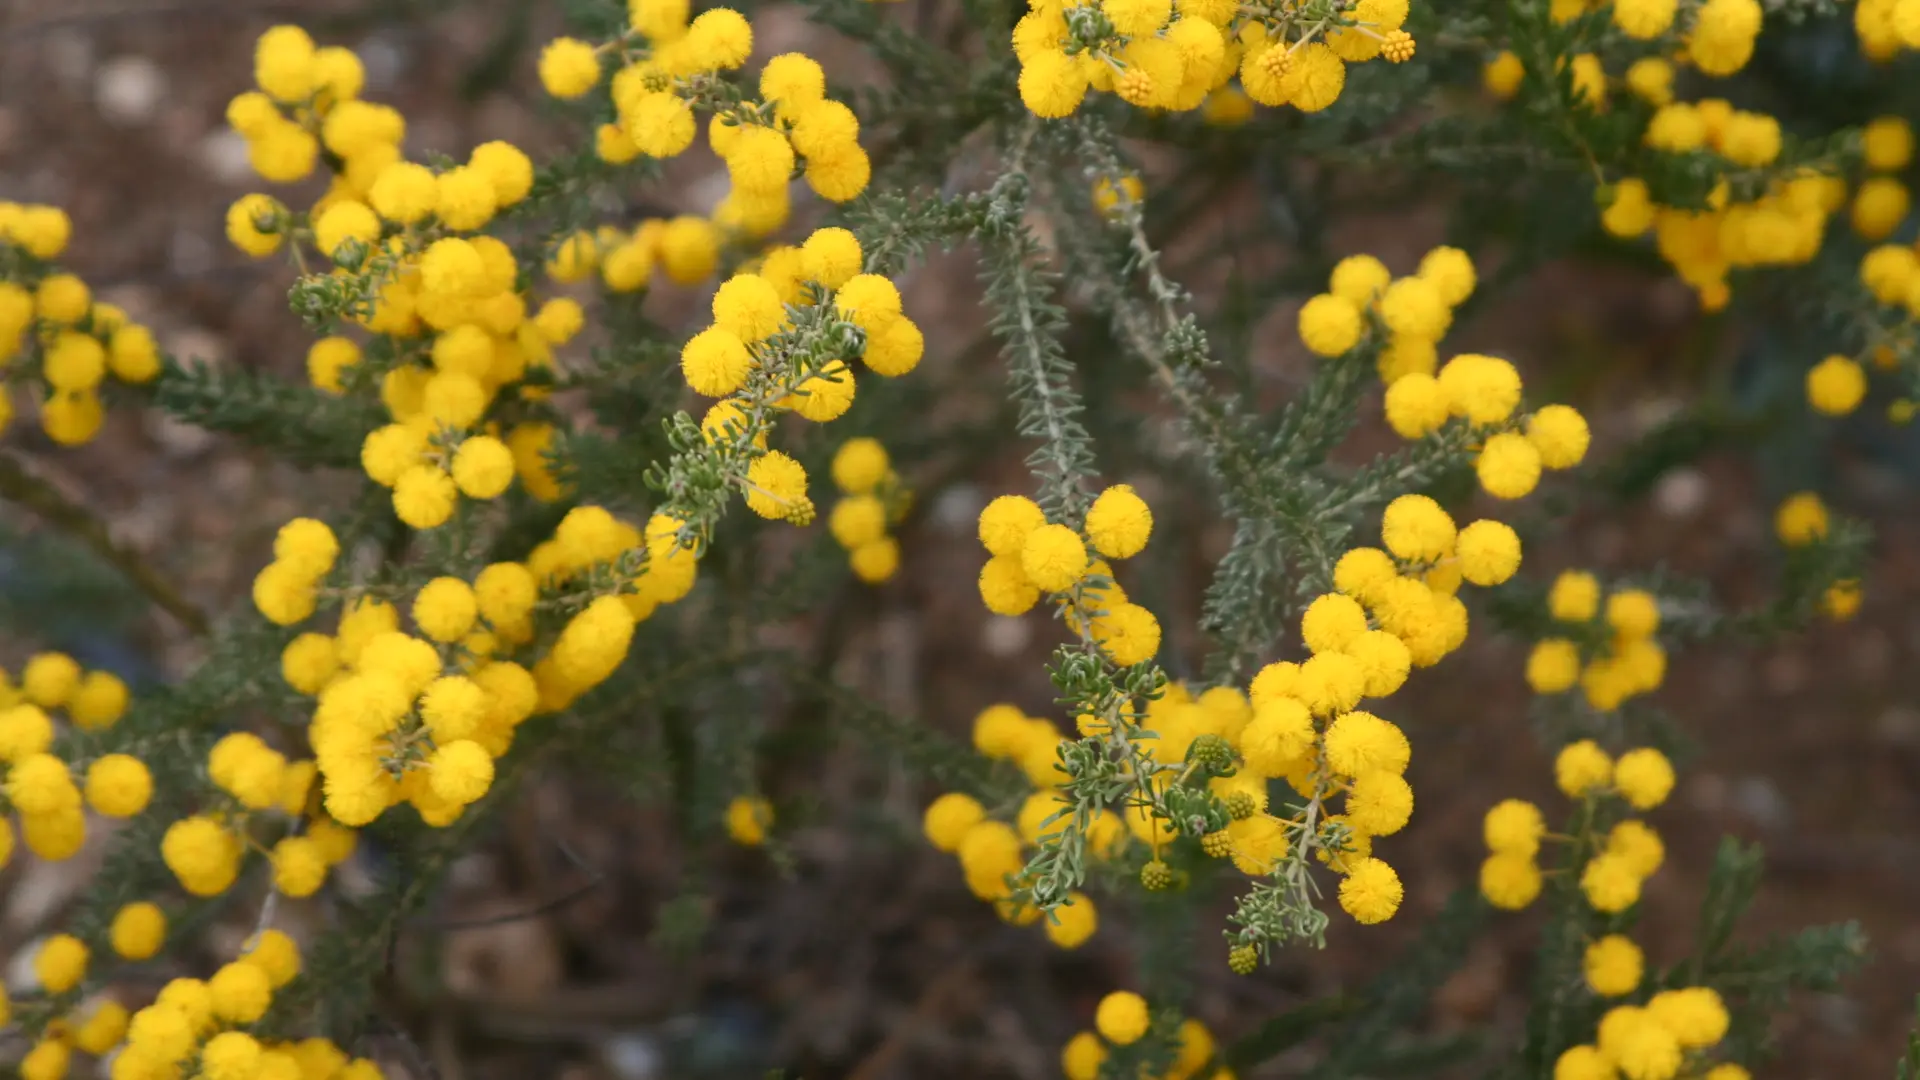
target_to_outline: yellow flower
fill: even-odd
[[[1359,923],[1372,924],[1388,920],[1397,910],[1403,897],[1403,888],[1397,873],[1385,862],[1370,856],[1348,860],[1346,873],[1339,887],[1339,902],[1342,908]]]

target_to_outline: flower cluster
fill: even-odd
[[[133,754],[100,752],[101,736],[121,718],[128,706],[128,689],[118,677],[107,671],[86,672],[68,655],[50,652],[32,656],[22,670],[18,688],[0,673],[0,787],[5,807],[19,816],[21,838],[37,857],[51,861],[66,860],[79,852],[87,836],[86,808],[111,818],[129,818],[144,811],[154,787],[147,765]],[[16,845],[11,819],[0,815],[0,867],[7,864]]]
[[[1687,986],[1655,992],[1643,1005],[1623,1004],[1609,1009],[1598,1022],[1594,1043],[1571,1046],[1554,1063],[1555,1080],[1611,1080],[1622,1075],[1629,1080],[1670,1080],[1681,1075],[1698,1076],[1703,1080],[1750,1080],[1750,1073],[1736,1062],[1713,1063],[1715,1048],[1725,1036],[1731,1020],[1720,994],[1708,986]],[[1607,948],[1596,964],[1602,977],[1623,977],[1628,961],[1624,950],[1617,945]],[[1633,950],[1632,942],[1615,935],[1591,945],[1587,956],[1589,979],[1596,973],[1595,949],[1615,940]],[[1631,962],[1637,974],[1639,962],[1637,948]]]
[[[856,390],[853,361],[884,377],[902,376],[917,367],[925,345],[919,329],[902,311],[898,288],[884,276],[860,272],[863,256],[859,242],[844,228],[817,229],[803,245],[771,250],[754,271],[742,270],[720,286],[712,299],[713,324],[690,337],[681,351],[681,371],[694,393],[719,399],[699,425],[721,468],[743,492],[749,510],[762,517],[806,525],[816,516],[804,467],[784,451],[767,449],[765,434],[777,409],[820,424],[840,418],[852,405]]]
[[[1128,484],[1105,488],[1088,509],[1083,532],[1048,519],[1038,503],[1024,496],[1008,495],[993,499],[978,515],[978,536],[989,555],[977,581],[984,606],[999,616],[1018,616],[1034,608],[1043,593],[1054,596],[1076,633],[1085,633],[1120,668],[1148,662],[1160,649],[1160,625],[1149,610],[1128,600],[1107,561],[1129,558],[1143,550],[1154,526],[1151,510]]]
[[[1408,0],[1359,0],[1329,4],[1282,2],[1239,5],[1212,0],[1098,0],[1070,3],[1065,0],[1039,0],[1014,28],[1011,43],[1021,66],[1018,87],[1022,101],[1037,117],[1060,118],[1076,112],[1089,90],[1114,94],[1137,108],[1189,111],[1206,107],[1212,119],[1228,123],[1243,118],[1248,101],[1318,113],[1338,99],[1346,83],[1346,65],[1382,57],[1397,64],[1413,57],[1415,41],[1402,27],[1408,16]],[[1228,86],[1238,76],[1239,89]]]
[[[828,526],[833,538],[849,553],[849,563],[856,576],[867,583],[878,584],[891,578],[900,566],[900,544],[886,530],[900,520],[910,505],[910,495],[892,468],[885,448],[875,439],[859,436],[842,444],[836,451],[830,466],[831,478],[842,494],[829,513]]]
[[[1343,258],[1335,265],[1326,292],[1309,298],[1298,313],[1298,330],[1303,343],[1316,355],[1332,358],[1366,346],[1376,349],[1380,378],[1389,386],[1408,374],[1432,375],[1437,367],[1437,345],[1452,325],[1454,309],[1470,297],[1477,283],[1477,274],[1471,259],[1459,248],[1439,247],[1425,253],[1416,272],[1396,279],[1377,257],[1360,253]]]
[[[312,284],[348,288],[347,314],[375,338],[367,346],[339,333],[320,340],[308,352],[308,374],[315,387],[336,395],[374,386],[393,423],[368,435],[362,450],[362,465],[373,480],[392,489],[395,513],[413,529],[435,529],[450,520],[462,498],[481,501],[497,498],[519,477],[529,494],[549,500],[561,493],[543,458],[551,428],[526,416],[526,406],[548,395],[554,348],[569,341],[584,322],[581,307],[571,299],[555,298],[537,306],[520,284],[520,263],[506,243],[478,231],[527,198],[534,184],[534,166],[524,153],[505,141],[475,147],[466,163],[438,171],[403,157],[404,118],[392,108],[356,99],[360,78],[315,82],[331,49],[317,49],[299,28],[275,27],[259,41],[256,80],[262,89],[238,95],[228,108],[228,121],[254,145],[256,167],[267,180],[300,180],[315,166],[311,148],[296,171],[261,164],[281,156],[272,146],[320,143],[339,163],[328,190],[305,214],[295,214],[269,196],[254,193],[237,201],[228,215],[228,238],[251,256],[264,257],[288,244],[309,245],[335,268]],[[494,414],[520,415],[524,422],[504,426]]]
[[[1462,353],[1440,366],[1436,346],[1452,325],[1452,310],[1471,295],[1478,277],[1470,257],[1456,248],[1443,247],[1428,251],[1415,274],[1395,278],[1379,259],[1362,253],[1345,257],[1334,268],[1327,292],[1309,298],[1298,314],[1299,335],[1310,351],[1329,358],[1364,349],[1376,350],[1378,371],[1387,388],[1384,403],[1386,421],[1403,439],[1422,439],[1458,426],[1475,446],[1474,464],[1483,490],[1499,499],[1518,499],[1532,492],[1544,469],[1570,469],[1584,459],[1591,436],[1583,416],[1566,405],[1549,405],[1521,419],[1514,416],[1521,403],[1522,381],[1514,366],[1501,358]]]
[[[1864,313],[1867,335],[1860,352],[1850,355],[1830,355],[1808,371],[1806,386],[1807,399],[1814,410],[1830,417],[1850,414],[1867,398],[1869,368],[1892,372],[1912,357],[1920,334],[1920,257],[1914,244],[1882,243],[1868,250],[1860,262],[1859,279],[1872,303]],[[1902,124],[1899,135],[1867,140],[1870,161],[1910,161],[1913,136]],[[1910,421],[1916,412],[1910,391],[1890,404],[1887,416],[1898,424]],[[1906,215],[1905,192],[1901,189],[1899,218]],[[1876,157],[1873,147],[1893,143]]]
[[[1564,746],[1555,761],[1555,778],[1559,789],[1571,799],[1583,800],[1581,821],[1589,823],[1621,803],[1634,810],[1649,811],[1664,802],[1674,785],[1674,770],[1664,755],[1652,748],[1631,749],[1616,761],[1590,739]],[[1575,836],[1570,856],[1589,905],[1597,912],[1615,915],[1638,902],[1642,885],[1664,862],[1664,846],[1657,832],[1640,820],[1629,818],[1617,821],[1605,834]],[[1485,816],[1483,832],[1490,854],[1481,867],[1480,889],[1492,905],[1516,911],[1529,905],[1540,893],[1544,877],[1536,861],[1547,832],[1541,810],[1529,802],[1510,798],[1495,806]]]
[[[57,207],[0,201],[0,364],[7,365],[9,375],[31,383],[39,400],[41,428],[51,440],[66,447],[84,444],[96,437],[105,417],[99,393],[108,376],[135,386],[152,382],[163,368],[154,335],[116,306],[96,300],[86,282],[53,262],[67,249],[72,225],[66,213]],[[12,397],[0,392],[0,429],[13,418]]]
[[[872,164],[858,141],[859,123],[851,108],[826,96],[825,73],[818,62],[799,52],[772,57],[760,72],[757,98],[719,77],[742,66],[753,51],[753,31],[744,16],[729,8],[713,8],[690,20],[686,0],[632,0],[628,30],[619,38],[597,46],[569,37],[548,43],[540,58],[540,76],[548,92],[561,99],[581,99],[601,84],[603,54],[619,61],[607,85],[618,118],[600,128],[596,148],[603,159],[619,165],[642,155],[661,160],[686,152],[696,138],[699,112],[709,113],[708,143],[726,165],[733,190],[715,216],[754,237],[772,232],[788,219],[788,184],[798,170],[816,195],[833,202],[848,202],[867,188]]]
[[[1807,548],[1827,542],[1831,527],[1830,513],[1824,502],[1814,492],[1797,492],[1784,499],[1776,510],[1774,518],[1775,533],[1780,542],[1789,549]],[[1863,599],[1859,580],[1847,579],[1830,584],[1822,594],[1821,607],[1827,616],[1836,622],[1848,620],[1856,613]]]
[[[1062,1048],[1061,1067],[1066,1080],[1098,1080],[1114,1051],[1138,1045],[1153,1025],[1154,1017],[1145,998],[1131,991],[1115,991],[1102,998],[1095,1010],[1095,1030],[1079,1032]],[[1174,1057],[1164,1071],[1138,1071],[1143,1080],[1235,1080],[1233,1070],[1214,1064],[1216,1042],[1210,1030],[1196,1018],[1181,1019],[1171,1039]]]
[[[1667,656],[1657,639],[1661,616],[1658,598],[1648,591],[1635,588],[1620,589],[1603,596],[1599,579],[1585,571],[1569,570],[1558,575],[1546,599],[1550,616],[1565,632],[1538,640],[1529,655],[1525,674],[1529,685],[1537,694],[1560,694],[1579,686],[1592,709],[1612,711],[1630,698],[1659,689],[1666,674]]]
[[[1638,902],[1643,882],[1661,866],[1666,850],[1656,830],[1637,818],[1616,816],[1619,808],[1648,811],[1663,803],[1675,783],[1673,769],[1663,754],[1649,747],[1630,750],[1614,760],[1594,742],[1583,740],[1562,748],[1553,767],[1558,788],[1571,799],[1579,800],[1576,836],[1549,838],[1540,810],[1531,803],[1511,798],[1490,809],[1484,820],[1484,838],[1491,853],[1481,868],[1480,888],[1492,905],[1514,911],[1529,905],[1542,889],[1542,872],[1535,861],[1545,839],[1563,840],[1569,852],[1564,872],[1575,873],[1588,905],[1602,917],[1618,916]],[[1718,1080],[1747,1080],[1747,1071],[1735,1063],[1713,1063],[1713,1050],[1729,1029],[1729,1012],[1712,987],[1682,985],[1644,995],[1643,987],[1674,986],[1675,979],[1648,978],[1643,951],[1629,936],[1616,930],[1588,938],[1581,964],[1586,990],[1599,999],[1637,999],[1612,1006],[1600,1019],[1594,1041],[1565,1049],[1554,1066],[1555,1080],[1669,1080],[1682,1075]],[[1606,819],[1615,822],[1602,834],[1600,826]]]
[[[1784,145],[1779,121],[1770,115],[1737,109],[1721,98],[1675,103],[1667,86],[1672,75],[1643,74],[1658,68],[1643,68],[1642,86],[1655,108],[1642,138],[1648,149],[1667,155],[1716,154],[1727,174],[1769,178],[1756,196],[1736,200],[1724,175],[1707,194],[1704,206],[1662,206],[1644,180],[1627,176],[1614,184],[1600,222],[1610,234],[1631,240],[1652,231],[1659,254],[1696,293],[1705,310],[1723,309],[1731,295],[1727,274],[1741,268],[1806,264],[1818,252],[1829,218],[1845,205],[1846,185],[1839,176],[1807,169],[1776,169]]]
[[[956,855],[969,889],[979,899],[994,904],[1001,917],[1017,925],[1029,925],[1042,917],[1038,909],[1013,899],[1032,849],[1070,826],[1071,810],[1057,789],[1065,778],[1056,765],[1063,738],[1051,720],[1025,715],[1016,705],[994,704],[977,715],[971,732],[975,750],[988,759],[1013,763],[1032,789],[1001,821],[973,796],[958,791],[941,794],[927,806],[922,819],[923,833],[933,848]],[[1136,814],[1123,824],[1121,816],[1108,808],[1084,823],[1089,852],[1104,863],[1119,860],[1128,848],[1129,825],[1142,843],[1151,840],[1150,819]],[[1098,925],[1096,906],[1086,894],[1076,891],[1048,917],[1045,929],[1050,941],[1064,949],[1076,948],[1094,934]]]

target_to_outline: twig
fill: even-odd
[[[103,522],[83,507],[69,500],[45,480],[30,473],[15,457],[0,454],[0,496],[35,512],[54,527],[73,536],[119,571],[123,576],[194,635],[202,638],[210,632],[210,619],[138,555],[114,541]]]

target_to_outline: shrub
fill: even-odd
[[[1698,938],[1685,956],[1650,956],[1632,937],[1639,901],[1666,859],[1656,822],[1688,754],[1681,727],[1653,704],[1675,650],[1851,616],[1869,537],[1806,490],[1779,503],[1776,587],[1757,607],[1727,608],[1700,583],[1649,568],[1534,572],[1526,557],[1577,505],[1616,510],[1668,469],[1732,438],[1799,438],[1889,387],[1893,423],[1912,417],[1920,260],[1905,238],[1913,134],[1898,116],[1821,116],[1748,69],[1846,23],[1836,5],[1668,0],[1439,5],[1122,0],[955,7],[960,31],[943,43],[858,0],[807,0],[816,21],[864,45],[878,77],[853,85],[800,51],[766,57],[740,11],[582,1],[532,62],[573,149],[541,160],[502,140],[454,157],[410,145],[403,115],[363,96],[360,60],[289,25],[259,38],[253,86],[227,107],[266,189],[231,206],[226,237],[246,255],[291,264],[290,310],[315,334],[302,383],[175,358],[61,264],[72,227],[57,207],[0,203],[0,351],[55,444],[92,440],[110,407],[150,406],[310,469],[353,475],[354,494],[282,524],[246,608],[210,619],[27,471],[7,464],[0,487],[78,533],[209,648],[186,680],[142,694],[57,652],[33,657],[0,712],[1,852],[67,859],[87,845],[90,815],[120,819],[97,880],[10,996],[31,1080],[64,1076],[74,1052],[111,1058],[113,1078],[371,1077],[372,987],[395,937],[530,770],[622,768],[665,757],[686,842],[779,847],[783,815],[756,782],[773,694],[917,769],[928,783],[923,832],[980,902],[1063,950],[1118,933],[1141,950],[1140,981],[1112,988],[1061,1052],[1067,1077],[1227,1077],[1331,1030],[1319,1075],[1387,1075],[1487,1059],[1508,1076],[1737,1080],[1768,1049],[1768,1018],[1796,987],[1830,987],[1864,955],[1851,923],[1749,948],[1731,937],[1761,875],[1758,850],[1729,839],[1715,860]],[[1529,643],[1523,671],[1561,804],[1544,807],[1488,790],[1478,887],[1454,897],[1378,985],[1250,1023],[1218,1044],[1185,998],[1193,964],[1253,975],[1279,951],[1374,933],[1407,899],[1393,839],[1417,810],[1408,776],[1419,673],[1489,634]],[[1681,279],[1701,306],[1796,336],[1791,398],[1734,418],[1710,400],[1601,455],[1582,411],[1526,384],[1512,359],[1446,347],[1453,325],[1552,257],[1602,252]],[[1049,616],[1053,703],[987,707],[964,746],[862,699],[790,639],[828,595],[915,575],[915,511],[1015,441],[1032,479],[1000,487],[977,513],[977,594],[994,617]],[[1542,908],[1536,991],[1518,1043],[1421,1035],[1417,1013],[1495,909]],[[932,342],[903,277],[939,249],[965,249],[1003,370]],[[230,901],[262,911],[241,954],[135,1001],[124,978]],[[1412,198],[1450,211],[1448,242],[1403,267],[1334,240],[1339,220]],[[628,220],[607,200],[650,188],[699,142],[724,162],[729,191],[708,213]],[[276,900],[328,895],[364,836],[393,862],[369,895],[336,895],[323,933],[302,947],[273,925]],[[1173,267],[1199,215],[1223,212],[1274,260],[1234,259],[1223,284],[1189,290]],[[1919,42],[1907,3],[1860,2],[1851,12],[1861,51],[1879,65]],[[1168,551],[1218,524],[1231,536],[1201,598],[1181,600]],[[1180,936],[1221,891],[1234,898],[1218,947],[1194,957]],[[1260,386],[1281,336],[1312,357],[1285,395]],[[654,291],[707,298],[704,313],[644,304]],[[983,395],[1009,406],[983,420],[942,405]],[[1228,184],[1255,189],[1258,208],[1218,208]],[[1177,425],[1171,444],[1155,441],[1142,413]]]

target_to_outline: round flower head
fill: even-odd
[[[1557,787],[1570,798],[1579,798],[1591,791],[1609,785],[1612,781],[1614,762],[1593,740],[1581,740],[1564,747],[1557,755],[1554,768]]]
[[[1458,306],[1470,296],[1477,284],[1477,275],[1471,258],[1459,248],[1444,246],[1432,249],[1421,259],[1417,274],[1435,285],[1443,301],[1450,306]],[[1406,6],[1403,2],[1400,6],[1402,20]],[[1378,3],[1382,0],[1363,0],[1363,7],[1367,2]]]
[[[985,819],[985,810],[977,800],[967,794],[954,792],[942,795],[929,805],[923,817],[923,830],[929,842],[937,849],[948,852],[956,851],[967,832],[976,824]]]
[[[856,437],[842,444],[833,457],[829,471],[837,487],[849,495],[869,494],[882,483],[889,471],[889,460],[886,450],[877,440],[866,437]]]
[[[1404,894],[1400,879],[1391,866],[1376,858],[1361,857],[1348,860],[1346,874],[1340,885],[1338,897],[1341,907],[1358,922],[1367,925],[1386,921],[1397,911]]]
[[[1530,493],[1538,483],[1542,462],[1540,453],[1524,436],[1511,432],[1503,432],[1487,438],[1475,463],[1476,472],[1483,490],[1499,499],[1518,499]]]
[[[1329,292],[1362,307],[1370,305],[1392,280],[1391,272],[1377,257],[1366,254],[1357,254],[1342,258],[1335,266],[1329,279]]]
[[[572,38],[562,37],[552,41],[545,46],[539,58],[539,76],[546,91],[556,97],[567,99],[577,98],[584,95],[598,83],[600,76],[599,60],[593,47],[588,43]]]
[[[1057,119],[1071,115],[1082,103],[1089,85],[1086,69],[1077,59],[1056,48],[1046,48],[1023,58],[1017,86],[1023,104],[1036,116],[1047,119]]]
[[[1418,439],[1440,429],[1450,417],[1450,402],[1446,391],[1437,379],[1425,373],[1411,372],[1394,379],[1387,389],[1384,403],[1386,420],[1396,433],[1405,439]]]
[[[777,449],[754,459],[748,470],[746,498],[748,508],[756,514],[769,519],[788,520],[811,516],[811,503],[806,496],[807,478],[803,465]]]
[[[1153,518],[1150,508],[1127,484],[1108,487],[1097,497],[1088,512],[1086,522],[1088,538],[1096,551],[1106,558],[1129,558],[1143,550],[1151,533]]]
[[[1643,879],[1625,856],[1614,854],[1601,854],[1588,862],[1581,875],[1580,885],[1589,903],[1596,911],[1612,914],[1624,911],[1639,900]]]
[[[1028,580],[1046,592],[1061,592],[1068,589],[1086,573],[1088,562],[1085,541],[1071,529],[1063,525],[1047,524],[1032,530],[1022,545],[1020,555],[1022,568]]]
[[[1390,502],[1383,513],[1381,530],[1385,547],[1397,557],[1411,561],[1428,561],[1440,558],[1454,546],[1457,530],[1452,519],[1438,503],[1425,495],[1402,495]]]
[[[1101,1036],[1114,1045],[1125,1046],[1134,1043],[1146,1034],[1151,1019],[1148,1004],[1140,995],[1129,991],[1116,991],[1105,996],[1098,1004],[1095,1017],[1095,1026]]]
[[[1647,877],[1657,871],[1664,861],[1664,844],[1656,831],[1641,821],[1629,819],[1618,823],[1610,830],[1606,839],[1605,850],[1609,853],[1623,856],[1640,876]]]
[[[1549,469],[1565,469],[1578,465],[1585,456],[1591,438],[1586,419],[1575,409],[1562,405],[1549,405],[1538,410],[1528,418],[1525,434],[1539,453],[1542,465]]]
[[[1865,371],[1858,362],[1843,356],[1832,355],[1810,369],[1806,378],[1806,391],[1809,402],[1815,410],[1829,416],[1843,416],[1857,408],[1865,396],[1867,387]]]
[[[984,547],[993,555],[1020,556],[1029,535],[1046,524],[1045,515],[1036,502],[1023,496],[1005,495],[994,498],[979,514],[978,535]]]
[[[1468,581],[1481,586],[1499,585],[1512,577],[1521,564],[1521,546],[1519,537],[1512,528],[1501,522],[1490,520],[1480,520],[1471,523],[1459,532],[1455,547],[1461,574]]]
[[[1299,333],[1308,350],[1323,357],[1335,357],[1347,352],[1357,344],[1364,329],[1364,321],[1359,307],[1351,300],[1332,292],[1313,297],[1301,308],[1298,321]]]
[[[1544,819],[1539,809],[1531,803],[1515,799],[1507,799],[1490,809],[1484,819],[1483,833],[1488,849],[1497,854],[1508,854],[1530,859],[1534,856],[1546,831]]]
[[[1405,277],[1393,281],[1382,294],[1378,302],[1379,315],[1393,333],[1427,341],[1438,341],[1451,324],[1451,314],[1438,289],[1433,283],[1418,277]]]
[[[1610,934],[1589,944],[1584,952],[1583,967],[1586,980],[1593,992],[1602,996],[1616,997],[1632,993],[1641,983],[1644,964],[1642,950],[1629,938],[1620,934]]]
[[[1480,874],[1480,890],[1491,905],[1504,910],[1520,910],[1531,904],[1540,892],[1543,881],[1542,874],[1530,857],[1497,852],[1483,862]]]
[[[1477,425],[1491,425],[1505,422],[1519,402],[1522,390],[1520,376],[1510,363],[1498,358],[1477,354],[1462,354],[1448,361],[1438,372],[1438,380],[1448,396],[1451,411]]]
[[[710,397],[723,397],[735,392],[744,386],[753,361],[745,345],[736,334],[716,326],[704,330],[690,338],[682,350],[681,367],[689,385],[697,393]]]
[[[1613,783],[1627,801],[1638,810],[1650,810],[1664,802],[1675,782],[1674,770],[1664,754],[1653,748],[1639,748],[1623,754],[1614,765]]]

